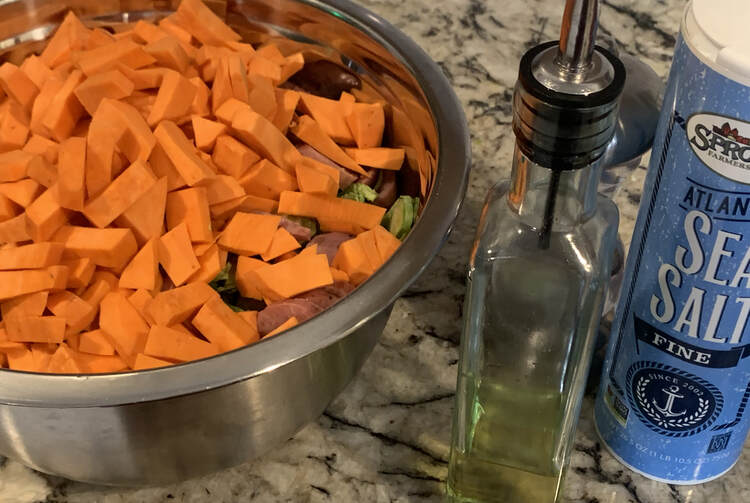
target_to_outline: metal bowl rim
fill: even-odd
[[[112,374],[70,375],[44,374],[5,370],[0,375],[0,404],[21,406],[66,408],[85,407],[108,407],[177,397],[205,391],[252,378],[304,357],[343,338],[393,303],[427,266],[447,238],[460,208],[468,181],[470,150],[468,128],[462,107],[439,66],[410,38],[381,17],[347,0],[295,0],[338,17],[363,32],[398,58],[417,80],[425,96],[438,131],[439,156],[438,167],[431,192],[419,221],[398,251],[376,274],[335,306],[279,336],[206,359],[157,369]]]

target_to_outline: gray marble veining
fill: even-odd
[[[510,100],[519,58],[527,48],[545,40],[557,38],[562,0],[441,0],[359,0],[414,38],[442,67],[464,105],[471,129],[474,161],[469,191],[454,234],[429,269],[397,304],[383,336],[362,371],[319,420],[303,429],[293,439],[261,459],[220,473],[166,487],[127,490],[96,487],[37,474],[15,462],[6,461],[0,468],[0,501],[12,503],[51,502],[61,503],[244,502],[441,502],[447,467],[465,267],[484,195],[491,184],[508,175],[513,142]],[[588,396],[584,405],[564,493],[566,502],[606,503],[699,503],[708,502],[737,503],[750,501],[750,447],[729,475],[700,486],[676,486],[652,482],[624,468],[601,446],[592,426],[592,398]],[[615,38],[622,49],[645,60],[665,79],[685,0],[602,0],[601,31]],[[643,166],[628,179],[617,199],[621,212],[620,234],[627,246],[630,240],[645,170]]]

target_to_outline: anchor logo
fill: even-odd
[[[683,410],[679,412],[674,412],[673,407],[676,399],[681,399],[686,397],[678,393],[680,389],[678,385],[672,385],[667,388],[662,388],[662,392],[667,396],[666,401],[663,407],[660,407],[655,398],[651,400],[655,408],[665,417],[679,417],[686,414],[688,410]]]

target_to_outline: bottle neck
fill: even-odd
[[[512,180],[508,200],[510,206],[526,224],[541,231],[545,229],[545,224],[550,232],[565,231],[592,217],[596,209],[597,189],[600,175],[599,162],[575,170],[563,171],[555,171],[537,164],[528,159],[516,144],[512,169]]]

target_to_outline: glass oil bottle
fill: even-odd
[[[617,233],[618,213],[613,201],[597,194],[601,157],[614,133],[618,101],[625,79],[624,66],[614,55],[594,45],[598,1],[568,0],[560,40],[543,44],[528,51],[522,58],[514,98],[513,129],[517,139],[510,182],[501,182],[490,190],[484,206],[469,266],[448,482],[448,498],[455,502],[551,503],[557,501],[573,438],[609,277],[610,263]]]

